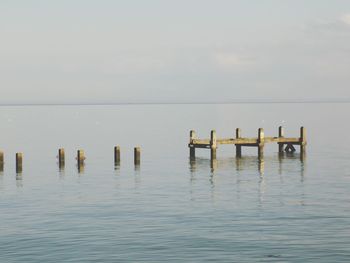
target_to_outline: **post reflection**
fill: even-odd
[[[214,159],[198,158],[189,158],[189,170],[192,178],[196,172],[201,171],[208,171],[209,167],[211,173],[215,173],[217,171],[221,171],[235,169],[237,172],[247,170],[257,170],[260,176],[264,176],[265,172],[265,168],[266,164],[272,164],[273,167],[278,161],[278,173],[281,175],[284,169],[283,167],[283,163],[287,162],[294,165],[300,172],[301,177],[303,177],[306,165],[306,153],[281,153],[276,156],[257,158],[259,157],[248,156],[232,158]]]
[[[79,174],[83,174],[85,170],[85,163],[82,162],[82,163],[77,164],[77,169]]]
[[[16,173],[16,187],[18,188],[22,188],[23,186],[23,180],[22,173]]]
[[[236,189],[236,201],[241,200],[242,195],[251,194],[251,189],[256,189],[257,193],[257,204],[262,208],[271,193],[268,193],[268,189],[274,189],[276,180],[280,180],[280,188],[284,185],[284,179],[288,179],[288,183],[293,183],[300,178],[300,182],[303,183],[306,164],[306,155],[297,153],[285,153],[278,155],[261,158],[253,156],[248,156],[233,158],[224,158],[213,160],[205,158],[189,158],[189,164],[191,191],[191,200],[195,200],[197,186],[195,186],[197,181],[201,182],[206,175],[210,183],[211,187],[211,200],[216,200],[216,196],[220,196],[220,191],[229,186],[230,189]],[[281,201],[284,198],[282,192]],[[269,188],[269,183],[273,182]],[[298,175],[296,177],[289,175]]]

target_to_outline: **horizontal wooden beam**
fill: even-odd
[[[234,144],[238,145],[249,144],[257,144],[258,142],[258,138],[225,138],[221,139],[217,139],[216,142],[218,144]],[[294,138],[274,137],[265,137],[264,140],[265,143],[269,143],[273,142],[280,143],[285,143],[285,144],[289,143],[297,145],[300,145],[300,138]],[[194,139],[191,141],[191,145],[210,145],[210,139]]]

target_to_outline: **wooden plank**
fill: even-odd
[[[234,144],[235,139],[231,138],[225,138],[221,139],[217,139],[217,144]]]
[[[193,139],[192,141],[192,145],[201,144],[206,144],[210,145],[210,139]]]
[[[216,142],[218,144],[243,144],[258,143],[258,138],[237,138],[239,139],[231,138],[225,138],[221,139],[217,139]],[[277,142],[278,143],[299,143],[300,145],[300,138],[289,138],[269,137],[265,137],[264,140],[265,143]],[[210,145],[210,139],[193,139],[191,145],[204,144],[206,144]]]
[[[258,140],[257,138],[239,138],[241,139],[236,139],[234,140],[234,144],[245,146],[242,144],[255,144],[259,141]]]

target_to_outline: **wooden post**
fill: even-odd
[[[114,149],[114,161],[115,165],[120,165],[120,148],[119,146],[115,146]]]
[[[140,165],[141,155],[140,157],[141,153],[141,148],[139,147],[135,147],[134,150],[134,163],[136,166]]]
[[[264,175],[265,165],[264,158],[259,158],[258,161],[258,169],[261,177],[262,176]]]
[[[216,132],[217,131],[213,130],[212,129],[210,139],[211,155],[211,159],[216,159],[216,151],[217,147]]]
[[[215,172],[216,169],[217,171],[218,165],[218,161],[215,159],[211,159],[210,162],[210,166],[212,174],[214,172]]]
[[[65,150],[62,148],[60,148],[58,152],[59,166],[61,168],[65,166]]]
[[[303,127],[301,127],[300,130],[300,152],[303,153],[305,152],[306,146],[306,129]]]
[[[1,150],[0,152],[0,172],[3,172],[4,168],[4,154]]]
[[[264,142],[264,132],[263,128],[259,128],[258,133],[258,156],[259,158],[263,158]]]
[[[235,145],[236,147],[236,157],[241,157],[242,151],[241,153],[242,146],[240,145]],[[238,128],[236,130],[236,139],[242,138],[241,137],[241,130],[242,129]]]
[[[195,148],[193,144],[192,146],[193,141],[196,137],[196,134],[194,130],[191,130],[190,133],[190,141],[189,145],[190,151],[190,158],[195,158]]]
[[[16,153],[16,173],[21,173],[22,171],[23,165],[22,167],[23,157],[22,153]]]
[[[278,137],[281,138],[285,137],[284,136],[284,130],[282,126],[279,126],[279,133]],[[280,154],[283,153],[284,148],[284,144],[282,143],[278,143],[278,150]]]
[[[78,150],[77,153],[77,161],[78,167],[83,166],[84,164],[85,158],[86,160],[84,153],[84,151],[82,150]]]

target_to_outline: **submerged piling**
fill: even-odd
[[[300,152],[303,154],[305,152],[306,146],[306,129],[303,127],[301,127],[300,130]]]
[[[241,145],[237,145],[236,143],[235,147],[236,145],[236,157],[241,157],[242,153],[242,147]],[[241,130],[242,129],[238,128],[236,130],[236,139],[242,138],[241,137]]]
[[[0,152],[0,172],[3,172],[4,168],[4,154],[1,150]]]
[[[196,134],[194,130],[191,130],[190,133],[190,141],[189,145],[191,145],[193,141],[196,137]],[[195,158],[195,147],[190,147],[190,158]]]
[[[139,147],[135,147],[134,150],[134,165],[138,166],[139,164],[140,166],[141,156],[141,148]]]
[[[23,169],[23,165],[22,164],[23,160],[23,156],[22,153],[16,153],[16,173],[21,173]]]
[[[65,150],[62,148],[61,147],[58,151],[58,163],[60,168],[63,168],[65,165]]]
[[[284,130],[282,126],[279,126],[278,132],[278,136],[279,138],[283,138],[284,136]],[[284,143],[278,143],[278,151],[280,154],[283,153],[284,149]]]
[[[211,159],[216,159],[217,144],[216,131],[214,130],[211,131],[210,141],[211,157]]]
[[[117,166],[121,165],[120,164],[120,146],[115,146],[114,149],[114,164]]]
[[[77,153],[77,162],[78,166],[80,166],[84,165],[84,162],[86,158],[85,157],[84,151],[82,150],[78,150]]]
[[[258,133],[258,158],[263,158],[264,144],[265,139],[264,136],[264,132],[263,128],[259,128]]]

